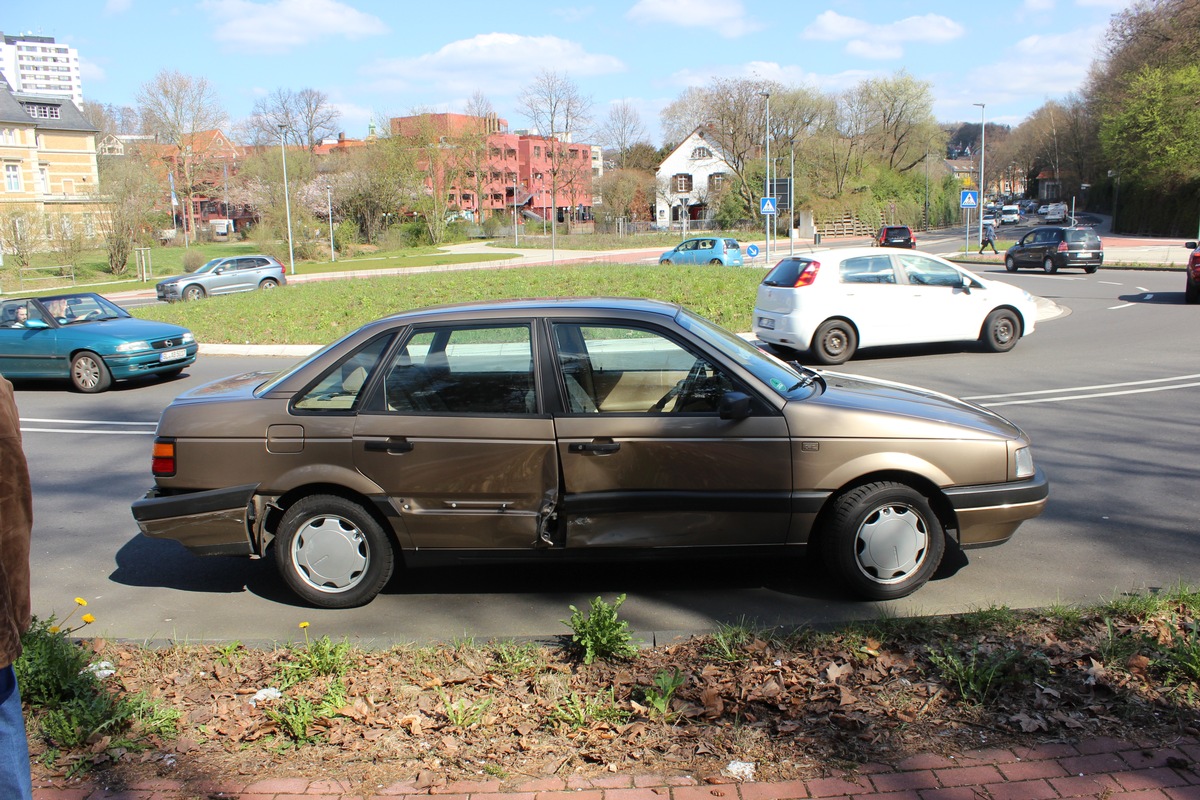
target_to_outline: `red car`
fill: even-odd
[[[1192,251],[1186,266],[1186,278],[1185,299],[1188,304],[1200,303],[1200,248],[1196,241],[1190,241],[1184,245]]]

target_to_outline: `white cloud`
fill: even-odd
[[[626,14],[628,19],[638,22],[710,29],[727,38],[738,37],[761,29],[762,25],[747,16],[741,0],[639,0]]]
[[[585,6],[579,7],[567,6],[565,7],[555,7],[549,9],[550,13],[569,24],[577,24],[594,15],[596,10],[594,6]]]
[[[574,78],[623,72],[626,68],[620,59],[607,55],[589,53],[578,43],[552,36],[535,37],[504,33],[488,33],[450,43],[434,52],[410,58],[392,59],[375,63],[366,71],[379,77],[374,87],[383,90],[403,90],[418,87],[444,93],[460,93],[466,95],[484,85],[489,94],[501,95],[518,91],[543,69],[566,73]]]
[[[1030,12],[1035,14],[1052,12],[1056,5],[1056,0],[1024,0],[1022,7],[1022,12]]]
[[[211,14],[212,20],[218,24],[213,37],[218,41],[232,45],[245,45],[271,52],[280,52],[330,37],[360,38],[389,33],[389,28],[378,17],[363,13],[338,0],[272,0],[268,2],[254,2],[250,0],[202,0],[200,7]]]
[[[790,86],[811,86],[827,93],[835,93],[856,85],[866,79],[878,76],[874,71],[857,69],[847,70],[835,73],[816,73],[795,65],[784,65],[774,62],[753,61],[742,64],[704,70],[690,69],[679,70],[671,75],[670,83],[680,87],[706,87],[716,78],[735,78],[771,81]]]
[[[111,15],[123,13],[130,10],[132,6],[132,0],[106,0],[104,11],[105,15]]]
[[[846,54],[859,58],[896,60],[904,56],[904,43],[943,44],[962,37],[966,31],[962,25],[942,15],[930,14],[908,17],[891,23],[877,24],[825,10],[801,32],[801,38],[822,41],[847,41]]]

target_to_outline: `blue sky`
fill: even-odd
[[[660,140],[659,112],[691,85],[705,85],[714,77],[759,77],[836,93],[866,78],[903,70],[931,84],[938,121],[978,121],[985,102],[987,120],[1016,125],[1048,99],[1059,99],[1081,87],[1113,14],[1131,4],[1125,0],[1032,0],[925,2],[902,0],[612,0],[523,4],[478,0],[415,3],[410,0],[57,0],[51,3],[10,3],[0,19],[2,32],[46,34],[79,49],[86,100],[133,106],[139,88],[163,67],[210,79],[232,121],[249,115],[255,99],[279,88],[322,90],[343,114],[340,126],[349,137],[364,137],[370,120],[425,109],[458,112],[475,89],[483,92],[513,129],[530,125],[517,111],[517,95],[543,68],[568,74],[593,101],[593,117],[603,119],[611,103],[627,99],[638,109],[655,146]]]

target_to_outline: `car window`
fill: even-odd
[[[553,326],[558,362],[569,411],[573,413],[718,413],[721,398],[734,387],[733,382],[707,359],[698,356],[663,334],[634,327],[559,323]]]
[[[444,327],[415,331],[392,358],[386,369],[384,384],[385,403],[388,411],[466,414],[536,414],[538,406],[534,377],[532,342],[529,324],[487,327]]]
[[[681,245],[677,248],[682,251],[686,251],[695,250],[697,247],[697,242],[694,240],[684,241]]]
[[[380,336],[344,359],[326,373],[309,389],[301,394],[292,407],[300,411],[326,411],[343,412],[357,410],[360,397],[390,340],[391,336]]]
[[[944,286],[958,287],[963,285],[963,274],[951,266],[927,257],[915,254],[904,254],[899,257],[901,267],[908,283],[913,285]]]
[[[727,250],[739,250],[740,246],[736,239],[724,239],[724,245]]]
[[[880,283],[895,284],[896,280],[892,262],[888,255],[848,258],[839,265],[839,275],[841,283]]]
[[[699,249],[713,249],[714,245],[714,240],[706,239],[699,242]]]
[[[1097,234],[1092,230],[1068,230],[1066,233],[1066,240],[1071,243],[1082,244],[1086,247],[1098,249],[1102,244]]]

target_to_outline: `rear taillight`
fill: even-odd
[[[815,261],[810,261],[798,275],[793,285],[795,287],[799,287],[811,285],[814,281],[821,264]]]
[[[1058,242],[1057,249],[1056,247],[1057,252],[1064,253],[1069,251],[1069,245],[1064,241]]]
[[[170,477],[176,474],[175,440],[171,439],[156,438],[153,445],[152,458],[152,474],[157,477]]]

